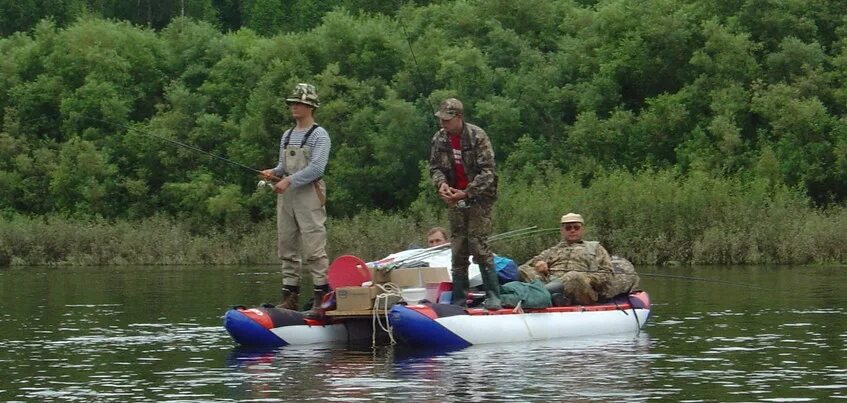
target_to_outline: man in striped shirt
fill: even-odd
[[[315,123],[314,112],[320,105],[315,87],[309,84],[298,84],[286,101],[296,123],[294,127],[284,132],[280,142],[279,162],[276,167],[262,171],[262,176],[267,179],[281,178],[275,185],[274,189],[277,194],[278,255],[282,262],[282,300],[279,306],[297,311],[298,307],[301,268],[311,274],[314,287],[314,303],[311,315],[322,315],[321,304],[323,297],[329,290],[327,271],[329,263],[326,251],[326,210],[325,206],[326,190],[322,177],[327,163],[331,145],[330,138],[326,130]]]

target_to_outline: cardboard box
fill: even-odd
[[[371,274],[372,280],[374,284],[384,284],[391,281],[390,275],[392,271],[381,269],[377,269],[371,268]]]
[[[370,310],[373,308],[374,300],[379,291],[374,287],[341,287],[336,290],[336,302],[338,311],[351,311]]]
[[[391,309],[392,306],[400,302],[402,298],[400,295],[384,294],[386,295],[380,295],[375,302],[376,308],[380,310],[380,311],[385,310]]]
[[[419,268],[403,268],[390,271],[390,281],[401,288],[420,287],[424,287],[428,284],[440,283],[444,281],[451,281],[450,273],[446,267],[423,267]]]

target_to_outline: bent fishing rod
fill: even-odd
[[[175,145],[206,155],[235,166],[245,169],[263,176],[265,176],[262,171],[251,167],[244,164],[224,157],[204,150],[198,147],[188,144],[166,137],[157,135],[149,131],[140,130],[133,127],[102,119],[82,115],[81,117],[88,120],[104,123],[117,127],[122,128],[128,131],[132,131],[158,139],[169,143]],[[275,182],[282,179],[272,175],[271,176],[271,180]],[[271,185],[259,182],[259,186]]]

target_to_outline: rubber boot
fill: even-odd
[[[467,294],[469,285],[469,281],[467,276],[455,276],[454,274],[453,279],[452,288],[451,305],[455,305],[466,308],[467,306]]]
[[[486,294],[486,298],[483,304],[484,308],[488,310],[497,310],[502,309],[502,305],[500,299],[499,300],[500,288],[499,279],[496,270],[487,268],[480,267],[481,272]]]
[[[279,308],[294,310],[298,309],[299,292],[299,287],[284,286],[281,291],[282,295],[281,302],[276,306]]]
[[[313,291],[314,295],[312,307],[306,314],[306,317],[314,319],[319,319],[325,317],[325,311],[322,306],[324,296],[328,293],[329,289],[329,285],[325,285],[321,286],[316,286]]]
[[[570,301],[565,293],[564,288],[564,284],[559,281],[552,281],[544,285],[545,287],[551,295],[551,300],[552,306],[557,307],[562,306],[566,306],[570,305]]]

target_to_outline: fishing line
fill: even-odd
[[[709,279],[705,278],[684,276],[664,274],[652,273],[638,273],[635,275],[650,277],[666,278],[684,280],[698,281],[705,282],[715,283],[737,287],[769,291],[772,289],[749,285],[730,282],[726,281]],[[633,275],[628,273],[615,273],[615,275],[622,274]]]
[[[400,7],[398,7],[397,20],[400,26],[407,43],[419,81],[421,85],[420,87],[413,79],[412,82],[418,92],[419,97],[424,98],[429,106],[432,110],[433,113],[436,113],[436,109],[429,99],[423,97],[423,92],[421,88],[423,85],[423,76],[420,69],[416,56],[413,49],[410,37],[408,34],[406,27],[399,15],[399,9],[402,5],[399,0],[397,3]]]

